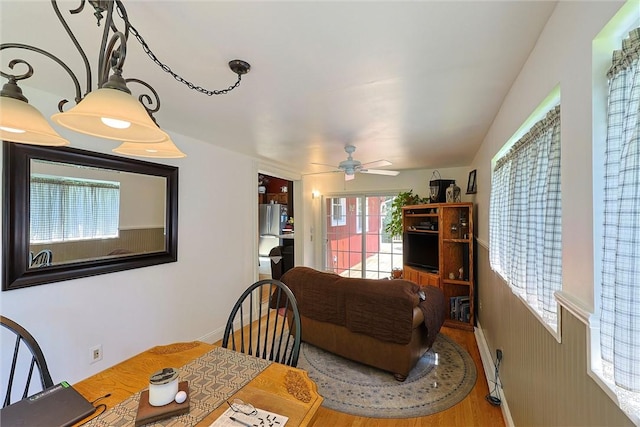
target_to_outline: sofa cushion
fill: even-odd
[[[406,344],[410,341],[413,327],[413,309],[419,302],[419,286],[409,281],[399,280],[383,280],[344,278],[337,283],[343,286],[345,295],[346,317],[346,327],[353,332],[364,333],[384,341]]]
[[[322,272],[306,267],[295,267],[284,274],[281,279],[292,291],[296,298],[301,315],[317,320],[345,326],[351,331],[365,334],[381,340],[405,345],[410,341],[414,323],[413,318],[414,307],[418,306],[420,299],[418,294],[420,287],[413,282],[402,280],[383,280],[352,278],[345,278],[333,273]]]

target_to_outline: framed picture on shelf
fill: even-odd
[[[477,192],[476,175],[476,170],[472,170],[469,174],[467,187],[466,194],[474,194]]]

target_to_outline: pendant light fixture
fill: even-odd
[[[128,92],[121,90],[104,87],[90,93],[77,105],[68,111],[54,114],[51,118],[55,123],[75,131],[93,136],[116,140],[126,140],[138,143],[156,143],[168,138],[168,135],[155,124],[142,104]]]
[[[75,106],[67,111],[62,110],[68,100],[62,100],[58,105],[59,112],[51,117],[52,121],[59,125],[80,133],[124,142],[115,152],[145,157],[182,157],[186,156],[175,145],[168,134],[155,123],[152,113],[158,111],[160,103],[157,93],[151,86],[141,80],[122,77],[128,38],[131,33],[141,43],[144,51],[162,70],[172,75],[176,80],[201,93],[212,95],[226,94],[240,85],[241,77],[250,70],[250,64],[241,60],[231,60],[228,67],[238,76],[235,84],[223,90],[208,90],[192,83],[173,72],[169,66],[159,61],[144,39],[130,22],[122,0],[90,0],[99,26],[106,12],[101,47],[98,53],[97,88],[92,87],[92,71],[85,53],[60,12],[56,0],[50,0],[56,15],[84,61],[87,85],[85,95],[82,96],[77,76],[64,62],[51,53],[34,46],[17,43],[0,43],[0,51],[9,48],[27,50],[41,54],[51,59],[62,67],[73,81],[75,88]],[[32,76],[33,67],[22,59],[14,59],[8,64],[11,69],[18,63],[28,66],[28,71],[21,75],[8,74],[0,71],[0,75],[8,80],[0,93],[0,137],[7,141],[41,145],[69,145],[68,141],[57,134],[38,110],[29,103],[16,83]],[[141,83],[150,91],[153,97],[146,93],[136,99],[126,85],[131,82]],[[124,23],[123,31],[118,31],[114,19],[114,10]],[[85,4],[83,0],[78,8],[69,12],[76,15],[83,11]],[[153,100],[156,105],[155,110],[148,106]],[[132,147],[139,144],[139,148]]]
[[[158,143],[142,143],[124,142],[112,151],[119,154],[129,155],[141,157],[164,158],[182,158],[186,157],[186,154],[179,150],[177,146],[169,139],[168,139]]]
[[[0,139],[21,143],[52,146],[60,146],[69,145],[69,141],[57,134],[44,117],[37,109],[29,104],[27,99],[23,94],[17,83],[18,76],[11,76],[8,83],[4,84],[0,96]],[[12,69],[16,62],[12,62],[11,67]]]

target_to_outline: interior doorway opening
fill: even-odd
[[[294,214],[293,191],[293,181],[265,174],[259,172],[258,177],[258,245],[259,279],[276,278],[294,265]]]

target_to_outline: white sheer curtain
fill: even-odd
[[[640,27],[631,32],[629,38],[624,40],[621,50],[614,52],[612,66],[608,74],[609,84],[608,115],[605,166],[605,180],[601,296],[601,348],[603,360],[612,364],[615,384],[627,390],[640,393],[640,68],[639,64],[640,42]]]
[[[505,279],[511,288],[527,302],[553,330],[557,332],[557,306],[553,293],[561,288],[562,269],[561,262],[561,205],[560,182],[560,106],[556,106],[542,120],[538,122],[497,162],[492,175],[490,202],[490,266]]]
[[[119,224],[119,183],[87,180],[73,180],[59,177],[41,176],[32,176],[30,188],[30,241],[34,243],[110,237],[117,237]]]

